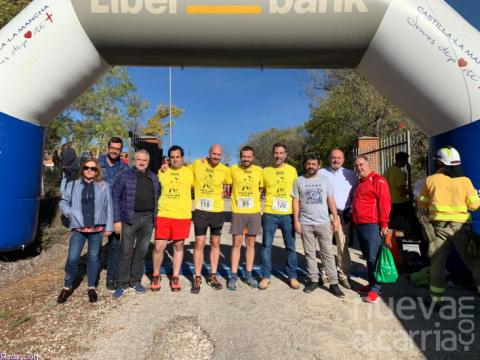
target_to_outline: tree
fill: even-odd
[[[56,147],[60,145],[63,139],[68,138],[71,131],[71,120],[66,114],[66,112],[60,115],[51,122],[46,129],[45,146],[45,151],[52,152]]]
[[[255,151],[255,162],[261,166],[268,166],[272,164],[272,148],[275,143],[282,143],[286,145],[288,155],[287,162],[289,163],[300,171],[302,167],[302,160],[305,143],[305,131],[303,126],[294,128],[280,129],[273,128],[262,132],[254,133],[250,135],[246,143],[241,146],[250,145]]]
[[[169,125],[170,107],[164,104],[160,104],[157,108],[155,113],[147,122],[147,126],[143,130],[143,134],[150,136],[155,136],[160,138],[168,134],[169,129]],[[171,114],[172,118],[179,118],[184,114],[184,110],[172,105]],[[172,125],[175,123],[172,121]]]
[[[29,4],[33,0],[0,0],[0,29],[4,27],[8,22],[20,12],[23,8]]]
[[[310,80],[305,90],[312,100],[310,117],[305,126],[308,136],[306,150],[317,152],[325,160],[332,148],[338,147],[344,150],[348,163],[352,162],[354,141],[361,136],[374,136],[385,137],[394,134],[403,128],[411,130],[413,155],[411,161],[416,172],[420,158],[424,156],[426,151],[426,137],[419,128],[385,97],[378,92],[364,77],[354,70],[340,70],[329,70],[322,72],[315,71],[310,73]]]
[[[93,142],[101,149],[105,148],[109,139],[114,136],[124,138],[128,136],[128,131],[134,128],[142,118],[144,110],[149,106],[148,102],[142,100],[131,80],[125,67],[114,67],[74,102],[64,116],[68,116],[73,140],[76,144],[79,151],[87,150]]]

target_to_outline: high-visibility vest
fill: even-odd
[[[444,174],[441,169],[435,174],[427,177],[425,184],[418,200],[418,206],[429,209],[429,221],[448,221],[462,223],[469,222],[471,218],[469,210],[478,210],[480,207],[480,198],[470,179],[466,177],[461,177],[453,178]]]

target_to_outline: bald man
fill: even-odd
[[[350,235],[351,211],[353,196],[358,181],[354,172],[343,167],[345,159],[343,151],[335,147],[331,152],[329,156],[329,166],[319,170],[320,174],[326,176],[330,181],[333,189],[335,202],[341,225],[338,228],[334,233],[337,249],[337,258],[339,283],[347,289],[351,288],[349,281],[350,262],[351,262],[349,251]]]
[[[210,147],[207,159],[199,159],[193,162],[190,166],[194,173],[195,209],[193,217],[195,236],[194,260],[195,276],[191,291],[194,294],[199,294],[202,281],[201,276],[201,272],[204,259],[204,251],[207,229],[210,228],[210,259],[211,271],[210,275],[207,279],[207,284],[218,291],[223,287],[217,278],[216,273],[218,265],[220,252],[220,241],[222,229],[224,221],[224,194],[227,193],[232,182],[230,169],[221,162],[223,152],[221,145],[215,144]]]

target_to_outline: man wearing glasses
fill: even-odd
[[[123,170],[128,169],[128,165],[122,162],[120,157],[121,151],[122,153],[123,141],[118,137],[112,137],[108,143],[107,150],[107,154],[103,155],[99,158],[99,163],[101,167],[104,180],[109,183],[110,189],[113,189],[113,184],[119,172]],[[114,232],[108,237],[108,250],[107,267],[106,286],[108,290],[112,291],[116,290],[117,266],[118,248],[120,240],[120,235]]]

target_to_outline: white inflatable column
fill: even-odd
[[[0,77],[2,84],[0,91],[0,165],[3,175],[0,180],[0,251],[7,251],[27,245],[34,239],[37,224],[42,167],[44,135],[47,124],[64,109],[102,74],[110,67],[100,56],[85,33],[70,2],[65,0],[36,0],[28,6],[0,31]]]

